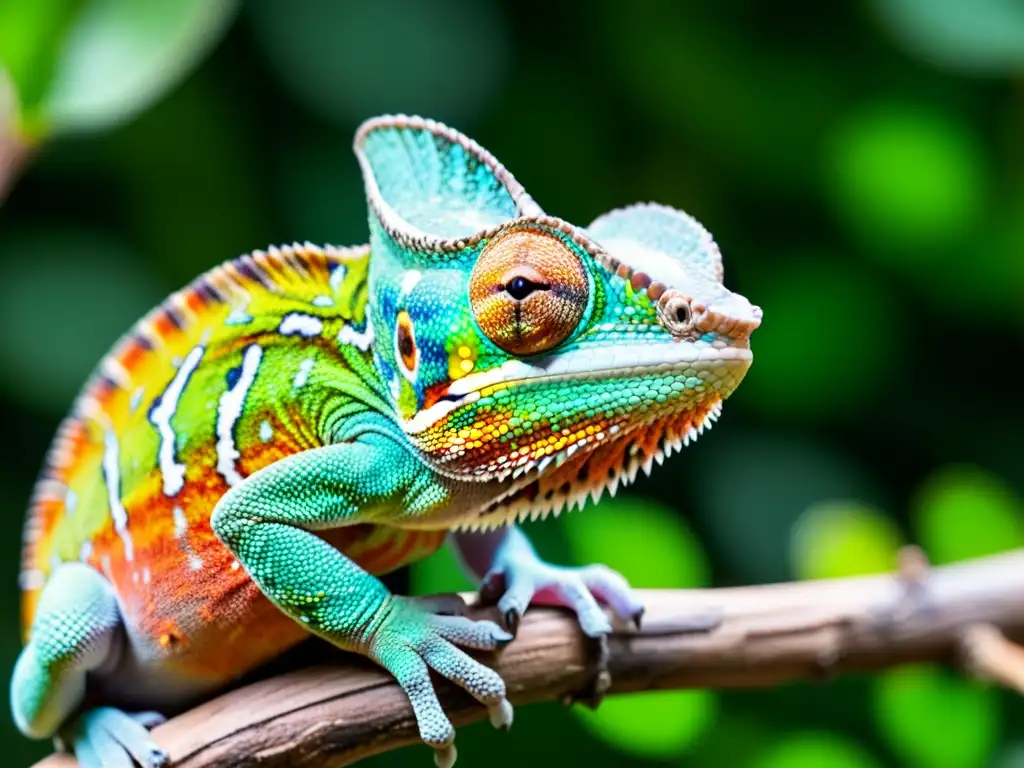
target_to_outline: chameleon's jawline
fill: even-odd
[[[400,422],[404,433],[414,436],[428,430],[444,417],[480,398],[480,391],[492,386],[512,386],[596,378],[630,378],[658,372],[668,372],[684,368],[705,369],[732,365],[749,366],[753,358],[749,347],[727,347],[719,349],[708,345],[687,344],[682,349],[690,350],[691,354],[670,357],[662,352],[668,344],[639,348],[591,350],[586,358],[602,360],[602,368],[589,368],[582,364],[574,364],[580,357],[567,354],[548,367],[513,360],[487,372],[469,375],[452,383],[444,397],[436,403],[420,411],[412,418]],[[614,358],[628,356],[636,361],[635,365]],[[651,350],[661,353],[660,359]],[[608,366],[608,361],[619,364]]]
[[[637,426],[621,433],[615,442],[628,442],[637,431],[654,429],[658,435],[656,448],[648,453],[625,456],[622,464],[615,468],[614,474],[605,474],[593,479],[581,480],[592,456],[588,456],[578,467],[579,475],[567,492],[539,500],[540,485],[550,465],[562,465],[572,454],[571,450],[563,451],[534,464],[520,474],[514,476],[504,493],[471,517],[452,526],[455,530],[482,531],[528,520],[535,520],[558,515],[564,510],[581,509],[589,498],[596,503],[607,490],[613,497],[619,488],[632,484],[640,470],[649,475],[654,463],[660,464],[668,457],[694,441],[717,421],[721,413],[722,401],[718,400],[710,407],[701,419],[687,429],[684,434],[675,434],[663,422]]]

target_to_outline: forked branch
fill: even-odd
[[[642,593],[647,605],[642,631],[624,627],[609,638],[607,666],[611,676],[610,693],[655,689],[753,687],[824,678],[849,671],[878,669],[916,660],[944,661],[1005,685],[1020,686],[1024,680],[1024,652],[1011,641],[1024,639],[1024,549],[1011,553],[929,570],[920,558],[907,558],[905,572],[886,576],[695,591],[648,590]],[[155,729],[158,740],[170,750],[176,768],[310,767],[341,766],[418,741],[412,711],[403,693],[387,674],[359,658],[346,657],[335,666],[310,668],[257,682],[209,701]],[[511,702],[518,705],[545,700],[563,700],[593,686],[600,654],[580,633],[570,614],[554,609],[530,608],[515,641],[492,659],[507,683]],[[484,718],[487,712],[459,690],[439,681],[441,699],[456,726]],[[67,756],[53,756],[37,764],[36,768],[69,768],[75,762]],[[715,629],[694,632],[694,617],[719,616]]]

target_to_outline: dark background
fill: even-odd
[[[0,73],[6,67],[22,108],[0,114],[0,136],[26,161],[0,211],[0,469],[2,554],[0,668],[5,681],[19,647],[17,575],[20,529],[30,489],[54,430],[87,373],[122,331],[162,297],[216,264],[252,249],[292,240],[352,244],[366,240],[366,208],[350,140],[359,121],[382,112],[417,113],[450,123],[493,151],[546,210],[583,226],[609,208],[648,199],[685,209],[713,231],[724,252],[727,283],[765,309],[751,372],[710,434],[614,500],[528,528],[542,553],[559,562],[605,561],[642,587],[723,586],[890,570],[903,543],[919,543],[937,564],[1024,545],[1021,376],[1015,369],[1024,330],[1024,6],[1005,1],[907,0],[849,3],[586,2],[254,0],[243,7],[215,0],[160,2],[34,0],[0,5]],[[495,767],[591,761],[598,764],[776,768],[908,766],[1024,766],[1024,704],[1011,695],[928,665],[764,691],[670,692],[611,698],[595,713],[551,704],[521,708],[510,735],[479,724],[459,731],[460,764]],[[444,552],[396,581],[417,592],[470,587]],[[5,714],[0,723],[6,758],[24,766],[50,748],[21,739]],[[429,752],[421,746],[367,761],[367,766],[429,764]]]

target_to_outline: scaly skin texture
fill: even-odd
[[[373,659],[391,672],[408,694],[424,738],[442,767],[454,763],[454,732],[434,693],[429,668],[458,683],[489,708],[495,726],[512,724],[501,677],[459,648],[496,649],[513,638],[495,623],[435,613],[431,603],[392,595],[377,577],[435,551],[448,538],[492,593],[512,631],[531,601],[566,605],[578,614],[584,632],[596,638],[611,630],[602,603],[620,618],[637,620],[643,609],[621,576],[598,564],[568,569],[542,563],[514,521],[556,512],[629,482],[708,427],[750,366],[749,336],[760,323],[761,311],[724,287],[721,255],[708,233],[688,215],[662,206],[642,205],[612,211],[582,229],[544,213],[494,157],[463,135],[431,121],[398,116],[367,121],[354,143],[368,192],[369,244],[348,249],[296,245],[253,253],[209,271],[140,321],[101,362],[54,441],[30,506],[22,566],[24,648],[11,681],[11,704],[19,729],[35,738],[54,737],[74,751],[84,768],[166,764],[168,756],[147,736],[158,709],[185,705],[236,679],[312,634]]]

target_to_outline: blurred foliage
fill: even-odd
[[[175,2],[138,3],[131,0],[40,0],[36,3],[7,0],[0,5],[0,60],[17,92],[16,129],[33,141],[57,134],[107,129],[131,118],[153,103],[187,75],[217,41],[235,15],[235,0],[179,0]]]
[[[876,682],[874,714],[880,731],[891,745],[894,752],[908,764],[925,768],[952,768],[956,766],[979,766],[985,764],[997,739],[999,727],[997,696],[993,690],[954,674],[925,665],[915,665],[884,672]]]
[[[811,506],[795,524],[792,533],[791,555],[794,561],[794,570],[800,578],[811,579],[837,578],[878,573],[892,572],[898,565],[898,551],[902,543],[900,533],[893,520],[883,513],[858,502],[840,501],[826,501]]]
[[[61,416],[97,357],[150,305],[203,270],[255,247],[297,240],[349,244],[366,238],[366,210],[350,140],[360,120],[383,111],[418,113],[452,123],[493,151],[547,210],[584,225],[606,209],[643,199],[685,208],[708,226],[724,249],[727,282],[766,310],[751,372],[712,432],[613,500],[527,527],[542,555],[557,563],[607,562],[644,588],[745,584],[796,578],[828,578],[890,570],[902,543],[918,542],[938,564],[1024,546],[1024,407],[1012,362],[1024,335],[1024,7],[1015,0],[866,0],[862,3],[712,4],[466,0],[252,1],[202,0],[0,0],[0,87],[11,93],[0,93],[0,138],[35,149],[0,210],[0,403],[7,433],[0,465],[7,571],[0,594],[7,630],[0,641],[3,680],[18,650],[16,573],[21,522],[34,475]],[[491,766],[586,764],[783,768],[907,766],[1016,768],[1024,764],[1024,702],[925,664],[865,677],[759,691],[656,692],[608,699],[597,712],[551,704],[522,708],[509,736],[480,723],[459,732],[461,759]],[[444,550],[393,580],[416,593],[473,588],[450,551]],[[16,765],[50,749],[20,738],[4,715],[0,732]],[[367,761],[378,768],[430,758],[416,747]]]
[[[881,765],[865,749],[848,739],[829,732],[796,732],[771,746],[752,764],[754,768],[838,768],[875,768]]]
[[[709,567],[699,542],[674,510],[653,500],[632,495],[628,497],[608,498],[596,506],[589,504],[582,512],[565,514],[559,517],[573,563],[603,563],[617,570],[636,588],[692,588],[709,586]],[[573,709],[586,728],[626,752],[640,756],[664,759],[682,754],[714,724],[717,707],[717,694],[707,691],[658,691],[610,697],[595,711],[580,706]]]

